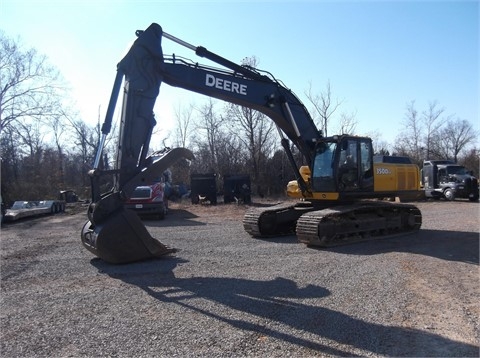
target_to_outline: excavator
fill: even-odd
[[[136,30],[137,38],[125,56],[119,63],[93,167],[89,172],[91,180],[92,200],[87,212],[88,220],[81,230],[81,239],[85,248],[106,262],[118,264],[160,257],[176,251],[151,236],[136,214],[124,208],[124,203],[138,185],[150,181],[180,159],[194,160],[193,152],[185,148],[175,148],[165,151],[163,156],[153,158],[147,155],[153,128],[156,122],[152,111],[162,83],[249,108],[261,112],[275,123],[286,155],[295,172],[295,179],[288,183],[286,194],[294,200],[264,208],[253,207],[246,212],[243,223],[246,232],[255,237],[270,237],[295,233],[299,241],[309,246],[327,247],[369,239],[414,232],[420,228],[422,218],[420,210],[412,204],[380,200],[394,197],[414,199],[421,192],[418,166],[411,164],[397,163],[393,160],[374,160],[372,139],[349,135],[323,136],[305,107],[294,93],[268,72],[244,65],[239,65],[200,46],[195,46],[163,31],[160,25],[153,23],[146,30]],[[123,100],[115,167],[109,170],[102,169],[101,160],[105,140],[111,129],[113,115],[123,83]],[[222,67],[211,67],[174,55],[164,56],[162,46],[163,38],[173,41]],[[113,176],[112,189],[101,193],[101,177]],[[291,149],[291,142],[299,150],[306,165],[298,166]]]

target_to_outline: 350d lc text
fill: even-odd
[[[376,169],[376,174],[381,175],[388,175],[392,174],[390,169],[386,168],[383,168],[381,167]]]

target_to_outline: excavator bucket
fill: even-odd
[[[156,258],[175,252],[175,249],[167,247],[151,236],[137,214],[133,211],[124,208],[124,196],[130,196],[137,185],[151,182],[172,165],[182,158],[190,160],[194,159],[193,153],[189,150],[184,148],[174,148],[147,158],[148,166],[132,177],[122,188],[122,192],[116,191],[106,195],[90,206],[88,213],[89,221],[82,227],[81,240],[84,247],[98,257],[109,263],[120,264]]]
[[[81,235],[82,242],[85,248],[108,263],[117,264],[127,263],[161,257],[161,256],[175,252],[177,250],[167,247],[151,236],[138,216],[135,212],[123,208],[98,225],[93,225],[90,220],[84,225]]]

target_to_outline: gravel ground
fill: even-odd
[[[165,244],[181,250],[174,255],[155,260],[125,265],[110,265],[92,256],[80,243],[80,230],[86,219],[85,211],[69,208],[68,213],[4,225],[1,232],[1,357],[100,357],[228,357],[393,356],[479,356],[479,204],[466,201],[446,202],[417,202],[423,213],[423,228],[417,234],[355,244],[326,250],[311,249],[297,242],[294,236],[264,240],[252,239],[244,232],[241,221],[246,207],[234,205],[198,206],[176,203],[164,221],[145,220],[145,224],[152,235]]]

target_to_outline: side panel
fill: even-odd
[[[420,178],[418,166],[413,164],[402,164],[380,163],[374,163],[374,191],[377,192],[393,192],[391,191],[400,192],[405,191],[420,190]]]

